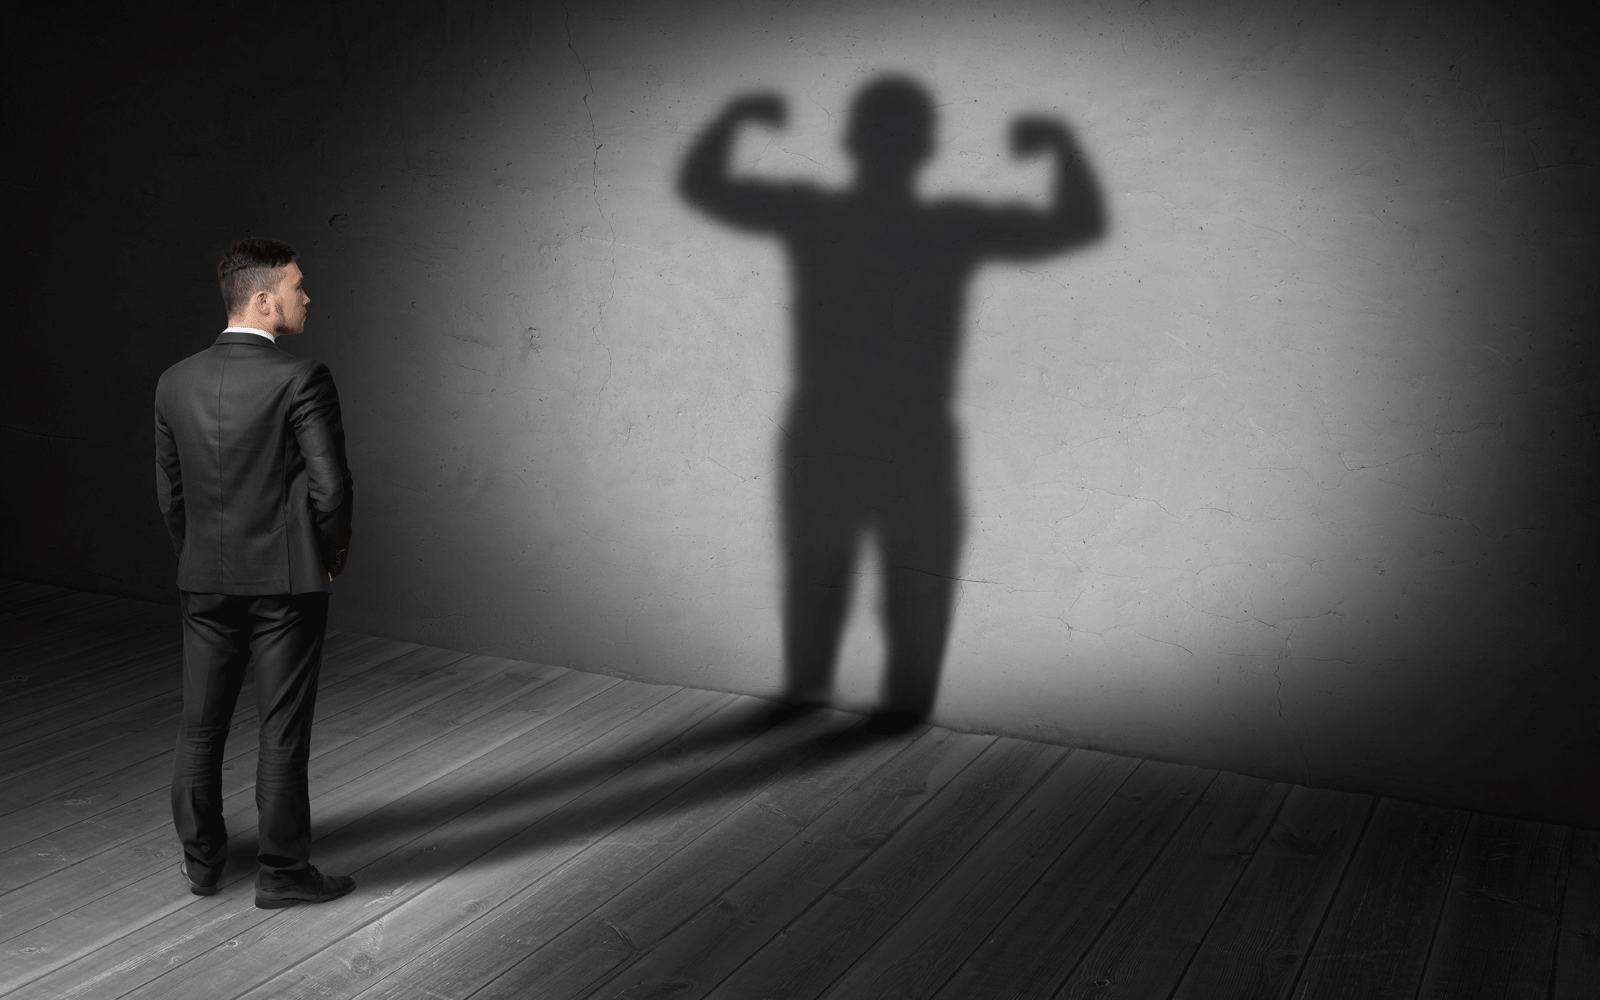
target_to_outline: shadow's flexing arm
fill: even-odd
[[[1056,254],[1101,238],[1107,225],[1102,194],[1071,133],[1061,123],[1041,117],[1030,116],[1018,119],[1012,126],[1011,141],[1013,152],[1021,158],[1047,153],[1055,159],[1051,206],[1043,212],[1030,208],[997,208],[961,201],[950,206],[969,217],[980,257],[1019,259]]]
[[[781,228],[816,192],[807,185],[736,179],[728,172],[732,145],[738,129],[747,123],[760,124],[775,128],[782,127],[787,117],[783,99],[777,95],[761,94],[740,97],[731,102],[693,144],[681,170],[678,181],[679,192],[686,200],[722,221],[742,228],[764,230]]]

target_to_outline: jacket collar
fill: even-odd
[[[228,345],[251,345],[269,349],[276,349],[275,342],[259,335],[252,333],[237,331],[225,331],[220,334],[213,346]]]

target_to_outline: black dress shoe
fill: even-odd
[[[202,872],[201,878],[197,879],[191,869],[191,863],[186,859],[183,863],[182,868],[191,893],[200,896],[208,896],[216,893],[220,880],[220,873],[214,872]],[[194,869],[198,871],[198,866]]]
[[[355,888],[354,880],[347,876],[326,876],[313,866],[308,868],[306,875],[298,881],[285,886],[270,888],[256,887],[255,904],[258,908],[267,909],[283,908],[301,903],[320,903],[343,897]]]

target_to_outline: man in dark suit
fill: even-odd
[[[254,663],[261,725],[256,787],[259,839],[256,905],[265,909],[338,898],[355,887],[350,877],[322,875],[310,862],[310,824],[307,768],[310,736],[332,578],[343,569],[351,528],[352,480],[347,468],[338,395],[326,365],[279,351],[275,339],[303,332],[308,302],[294,248],[276,240],[251,238],[232,246],[217,268],[230,325],[210,348],[174,364],[159,379],[155,404],[158,499],[176,550],[183,623],[183,708],[172,789],[173,817],[185,851],[184,871],[192,893],[215,893],[227,856],[221,778],[224,747],[246,664]]]

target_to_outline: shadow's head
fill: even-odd
[[[931,156],[933,141],[933,109],[930,94],[915,82],[903,77],[882,77],[867,85],[855,99],[846,140],[847,147],[856,159],[862,175],[867,179],[908,185],[915,173]]]

